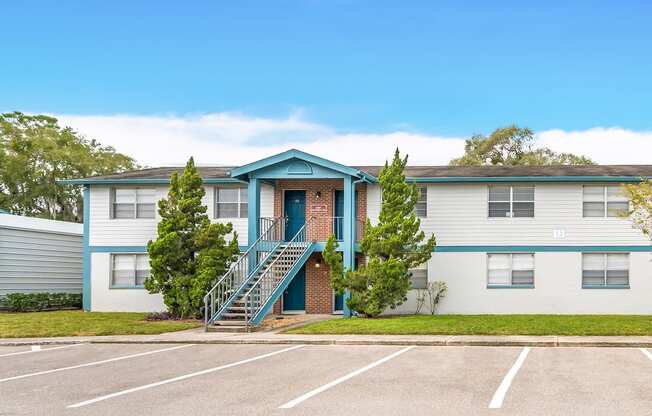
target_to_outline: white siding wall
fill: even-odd
[[[581,289],[582,254],[578,252],[541,252],[535,254],[535,289],[490,289],[486,288],[487,276],[487,253],[435,253],[429,263],[429,281],[441,280],[447,282],[448,294],[440,304],[439,313],[446,314],[594,314],[652,314],[652,303],[649,298],[652,291],[652,254],[644,252],[630,253],[630,289]],[[416,291],[411,290],[408,296],[408,301],[396,309],[386,313],[414,313]],[[421,313],[430,313],[426,304]]]
[[[90,194],[90,236],[89,240],[91,246],[145,246],[148,241],[156,238],[157,231],[158,213],[156,219],[110,219],[110,186],[92,186]],[[165,310],[161,295],[151,295],[144,289],[110,289],[110,253],[91,253],[91,310],[96,311],[160,311]],[[206,195],[203,202],[208,208],[207,214],[212,221],[232,222],[235,230],[238,234],[238,241],[240,245],[247,245],[247,219],[214,219],[214,187],[206,186]],[[264,184],[261,190],[261,216],[273,216],[274,196],[273,187]],[[160,200],[167,195],[167,187],[157,186],[157,194]]]
[[[166,309],[160,294],[149,294],[146,289],[110,289],[110,263],[111,255],[108,253],[91,253],[91,311],[146,312],[163,311]]]
[[[156,219],[110,219],[110,186],[92,186],[90,194],[90,246],[145,246],[148,241],[156,238],[156,225],[159,220],[158,215]],[[203,202],[208,208],[207,212],[211,221],[231,222],[238,234],[238,241],[240,245],[247,245],[247,218],[219,219],[214,219],[214,195],[215,187],[207,186]],[[261,189],[261,216],[273,216],[274,204],[274,197],[273,186],[263,185]],[[157,186],[157,193],[159,200],[167,196],[167,186]]]
[[[433,184],[428,186],[428,217],[421,219],[422,228],[427,234],[434,233],[440,246],[457,245],[648,245],[649,241],[640,231],[633,229],[629,220],[617,218],[582,218],[582,184],[535,184],[535,218],[488,218],[488,186],[483,184]],[[380,193],[377,185],[368,187],[368,214],[372,221],[377,221],[380,205]],[[554,230],[564,230],[565,239],[553,239]]]

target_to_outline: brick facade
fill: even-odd
[[[321,253],[313,253],[306,262],[306,292],[305,297],[306,307],[305,311],[309,314],[329,314],[333,312],[333,292],[330,283],[329,267],[324,262]],[[315,266],[319,263],[319,267]]]
[[[312,217],[316,217],[308,231],[308,237],[316,241],[326,241],[333,232],[333,224],[335,196],[335,190],[343,190],[343,179],[323,179],[319,180],[277,180],[275,184],[274,199],[274,217],[283,217],[284,190],[306,190],[306,220]],[[361,234],[362,226],[366,221],[366,213],[367,199],[366,184],[357,184],[356,189],[358,196],[356,211],[358,236]]]
[[[335,190],[343,190],[343,179],[322,179],[318,180],[279,180],[275,181],[274,202],[274,217],[283,217],[284,190],[306,190],[306,219],[317,217],[309,231],[309,238],[318,241],[326,241],[333,232],[333,225]],[[305,312],[309,314],[330,314],[333,310],[333,293],[330,284],[329,268],[324,262],[321,253],[313,253],[305,263],[306,274]],[[366,213],[367,199],[366,184],[356,184],[356,190],[358,194],[357,209],[358,230],[362,230],[360,224],[366,223]],[[282,311],[282,297],[274,304],[273,313],[279,315]],[[315,267],[318,262],[321,267]]]

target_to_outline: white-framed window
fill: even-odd
[[[415,268],[409,270],[411,276],[410,277],[411,289],[426,289],[428,282],[428,274],[427,263],[423,263]]]
[[[427,217],[427,186],[417,186],[417,190],[419,194],[419,197],[415,206],[415,213],[417,217],[423,218]]]
[[[534,287],[534,253],[487,253],[488,270],[487,281],[487,287]]]
[[[150,274],[150,269],[149,258],[147,254],[124,253],[126,254],[111,254],[111,287],[119,288],[122,287],[143,287],[145,280]]]
[[[156,205],[156,188],[112,188],[112,200],[111,217],[115,219],[153,218],[155,218],[156,213],[155,209]]]
[[[215,218],[247,218],[248,212],[248,187],[224,186],[215,188]]]
[[[629,208],[629,201],[621,185],[583,185],[583,217],[618,217],[628,212]]]
[[[629,287],[629,253],[582,253],[582,287],[586,288],[597,287]]]
[[[534,196],[535,190],[534,185],[489,185],[488,212],[489,218],[534,217]]]

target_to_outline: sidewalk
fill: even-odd
[[[430,346],[522,346],[545,347],[625,347],[652,348],[652,336],[461,336],[439,335],[310,335],[282,334],[277,331],[246,333],[225,333],[205,332],[200,328],[191,330],[155,335],[93,336],[72,337],[0,339],[0,346],[65,344],[80,343],[109,343],[154,344],[186,343],[201,344],[291,344],[334,345],[407,345]]]

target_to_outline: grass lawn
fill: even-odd
[[[146,313],[122,313],[70,311],[56,311],[52,312],[0,313],[0,338],[39,337],[110,335],[153,334],[157,334],[193,328],[201,325],[200,321],[144,321]]]
[[[611,335],[652,335],[652,315],[446,315],[428,316],[411,316],[385,317],[372,319],[360,318],[327,320],[288,330],[284,333],[299,334],[343,334],[418,335],[580,335],[588,336]]]

